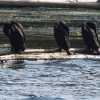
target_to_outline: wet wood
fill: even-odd
[[[0,59],[1,61],[12,60],[17,60],[15,59],[22,60],[57,60],[72,59],[96,59],[100,60],[100,55],[95,55],[85,54],[81,53],[82,49],[70,49],[71,52],[75,52],[73,53],[75,54],[68,56],[66,52],[62,51],[64,52],[56,52],[55,50],[51,50],[39,49],[29,49],[24,52],[20,54],[14,54],[10,52],[6,52],[0,55]]]

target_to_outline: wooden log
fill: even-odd
[[[100,60],[100,55],[96,55],[84,54],[81,53],[82,49],[70,49],[71,52],[75,52],[73,53],[75,54],[68,56],[66,52],[62,51],[64,52],[56,52],[55,50],[51,50],[39,49],[30,49],[28,50],[27,50],[24,52],[20,54],[13,54],[8,52],[4,54],[0,55],[0,61],[3,62],[1,61],[13,60],[17,60],[15,59],[20,60],[57,60],[72,59],[89,59]]]

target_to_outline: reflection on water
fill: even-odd
[[[17,60],[9,60],[5,63],[4,64],[0,64],[0,99],[3,100],[9,99],[12,100],[70,100],[99,100],[98,98],[100,95],[100,62],[99,64],[100,61],[85,59],[77,60],[71,59],[73,60],[51,60],[53,61],[45,60],[39,60],[35,61],[29,60],[25,60],[21,61]]]

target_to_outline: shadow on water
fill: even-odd
[[[25,67],[24,64],[24,60],[14,60],[16,61],[12,61],[12,65],[10,62],[11,65],[7,68],[11,68],[15,70],[22,69],[26,68]]]
[[[41,97],[34,96],[32,96],[26,99],[22,99],[25,100],[66,100],[62,98],[60,98],[49,97],[45,97],[39,96]]]
[[[15,59],[17,60],[8,60],[0,64],[2,66],[0,68],[10,68],[16,70],[20,69],[24,69],[25,68],[24,63],[25,65],[24,60],[19,60]]]

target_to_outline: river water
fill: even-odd
[[[70,60],[45,60],[39,60],[35,61],[31,60],[25,60],[21,61],[15,60],[10,60],[3,64],[0,64],[0,100],[99,100],[100,98],[100,61],[93,60],[87,59],[72,59]]]
[[[35,60],[37,61],[29,60],[8,60],[7,62],[1,63],[0,64],[0,100],[99,100],[100,98],[100,62],[99,60],[83,59],[71,59],[67,60]],[[82,22],[86,22],[89,20],[95,21],[97,23],[97,27],[99,28],[99,24],[100,16],[99,10],[93,10],[79,9],[57,8],[50,8],[40,7],[36,8],[32,7],[34,8],[0,8],[0,22],[3,23],[7,21],[14,20],[20,21],[23,24],[25,31],[27,42],[27,48],[54,48],[56,45],[54,41],[53,34],[53,25],[55,21],[60,20],[65,20],[71,28],[71,33],[73,36],[75,32],[76,33],[79,34],[80,30],[80,25]],[[3,34],[2,29],[2,25],[1,23],[0,36],[0,50],[1,54],[5,49],[5,53],[9,48],[9,42],[5,36]],[[81,44],[77,44],[77,48],[79,45]],[[75,43],[74,46],[76,46]]]

